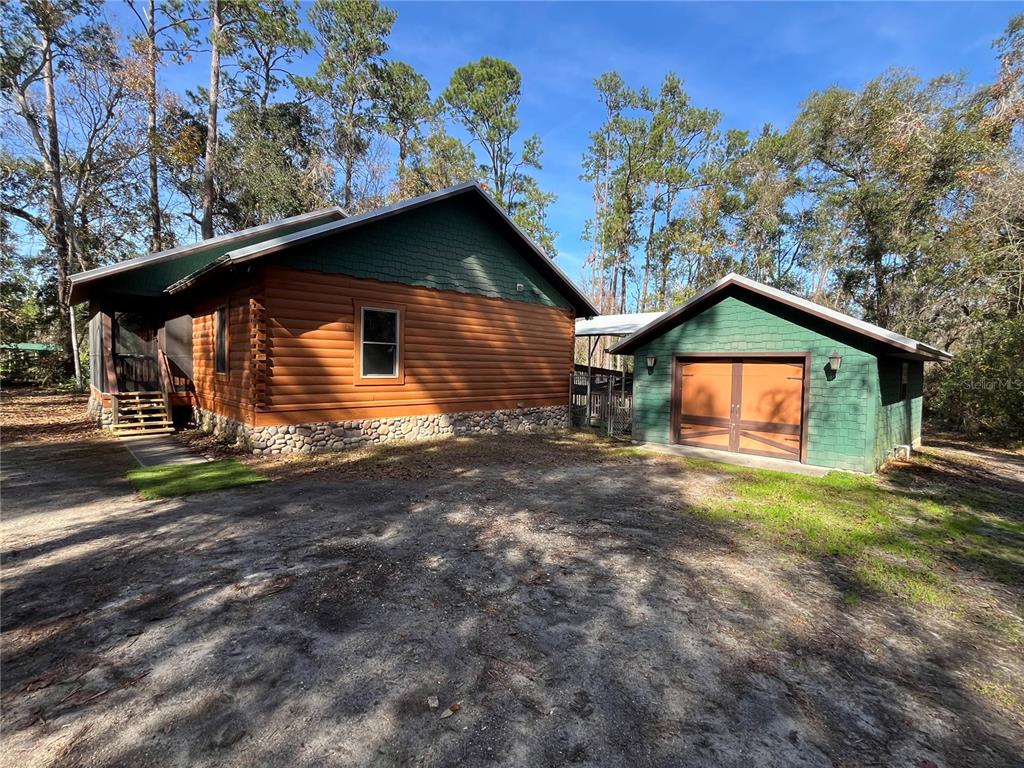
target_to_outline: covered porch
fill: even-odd
[[[175,409],[179,410],[179,421],[188,418],[184,412],[191,408],[195,389],[192,376],[192,317],[171,312],[159,302],[149,309],[108,301],[91,303],[89,324],[90,382],[94,414],[102,424],[121,434],[156,434],[174,431]]]

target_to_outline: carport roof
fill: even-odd
[[[678,307],[663,314],[608,350],[612,354],[631,353],[647,341],[684,322],[732,291],[747,292],[758,295],[884,344],[918,359],[936,361],[952,359],[951,353],[926,343],[918,341],[805,299],[734,273],[730,273],[705,290]]]
[[[596,316],[598,317],[576,319],[575,334],[579,337],[606,336],[626,336],[635,332],[661,316],[662,312],[649,312],[645,313],[638,313]]]

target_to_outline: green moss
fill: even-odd
[[[267,479],[244,465],[232,459],[225,459],[211,462],[145,467],[131,470],[127,473],[127,477],[143,497],[149,499],[164,498],[223,489],[263,482]]]

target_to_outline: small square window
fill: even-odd
[[[361,309],[360,328],[361,333],[360,344],[360,376],[364,378],[399,378],[399,310],[364,307]]]
[[[217,308],[215,315],[215,371],[218,373],[228,373],[228,314],[226,305]]]

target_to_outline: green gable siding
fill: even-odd
[[[570,304],[527,260],[513,243],[498,231],[476,202],[456,198],[416,209],[299,247],[281,257],[280,263],[295,268],[346,274],[352,276],[568,308]]]
[[[671,443],[671,399],[673,354],[718,353],[733,355],[749,352],[810,353],[807,422],[807,460],[809,464],[869,472],[875,470],[875,430],[879,397],[878,390],[877,358],[859,338],[790,309],[757,298],[741,299],[730,295],[635,351],[634,440],[662,443]],[[835,349],[843,356],[841,369],[830,381],[826,373],[828,355]],[[648,375],[644,358],[651,352],[658,358],[653,374]]]
[[[915,360],[905,361],[894,357],[884,356],[878,359],[879,394],[878,417],[874,455],[876,467],[889,458],[892,448],[897,445],[910,445],[916,448],[920,445],[923,397],[923,362]],[[906,361],[908,373],[906,397],[903,397],[902,378],[902,366]]]
[[[263,233],[222,243],[187,255],[139,267],[131,271],[105,278],[102,285],[103,292],[114,294],[122,293],[149,296],[158,296],[169,286],[199,269],[208,265],[226,253],[267,240],[285,236],[329,222],[330,218],[327,216],[277,229],[271,233]]]

